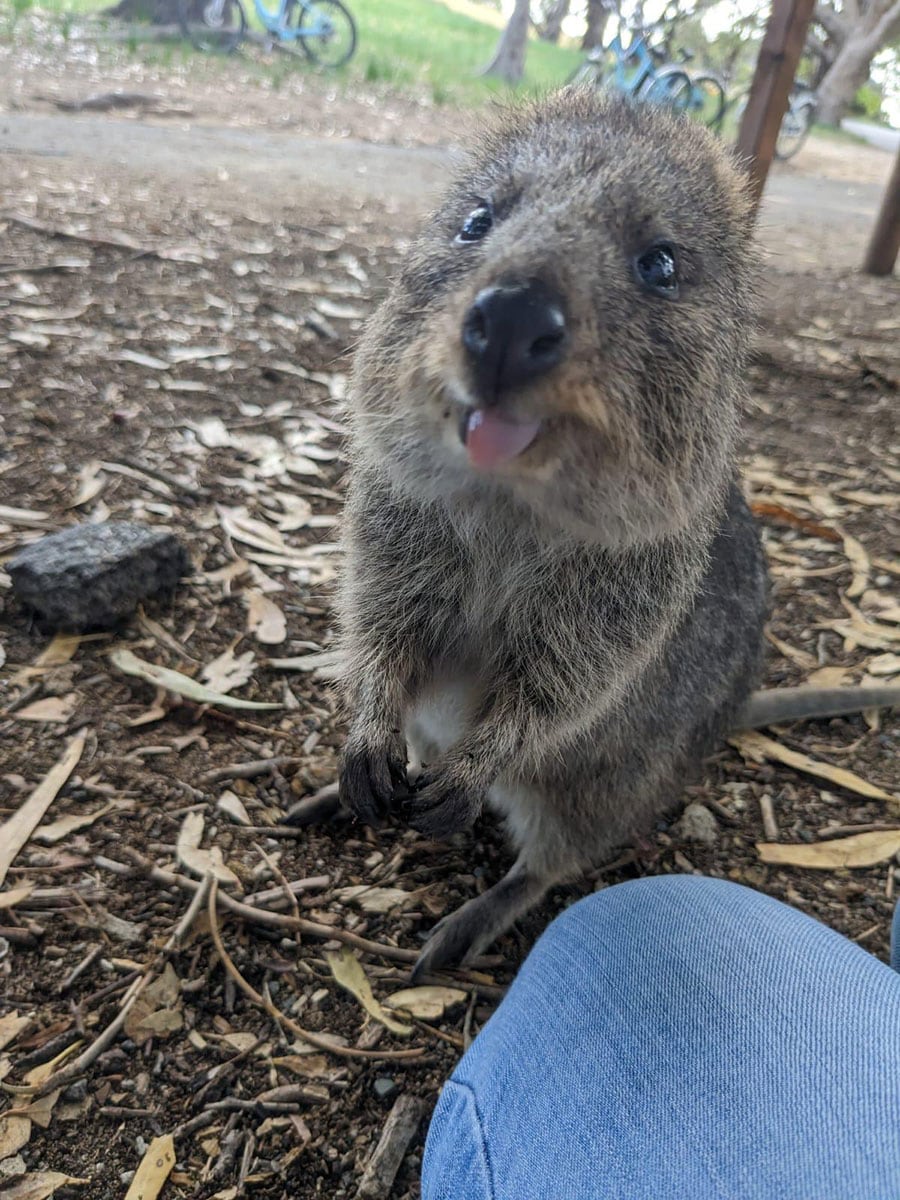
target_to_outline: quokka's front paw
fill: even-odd
[[[467,828],[473,824],[482,811],[484,798],[481,792],[473,791],[471,786],[447,773],[425,771],[416,781],[410,794],[403,804],[403,815],[411,826],[422,833],[437,837],[444,837]]]
[[[340,804],[359,820],[372,824],[394,808],[396,793],[405,794],[407,786],[405,757],[397,746],[377,747],[348,745],[342,759],[339,782]]]

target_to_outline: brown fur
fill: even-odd
[[[486,801],[505,818],[520,857],[505,880],[440,923],[426,946],[419,968],[432,968],[482,950],[553,883],[579,875],[673,802],[687,773],[729,727],[757,677],[767,584],[756,531],[734,483],[733,453],[753,304],[751,215],[742,177],[705,130],[664,114],[570,91],[510,113],[483,141],[414,246],[389,297],[370,322],[356,359],[352,387],[353,457],[345,530],[347,558],[340,605],[347,696],[353,715],[340,778],[342,802],[364,820],[399,808],[414,827],[437,836],[470,826]],[[460,332],[465,315],[482,288],[537,279],[564,299],[569,338],[563,362],[539,378],[499,397],[506,417],[542,421],[541,434],[520,456],[489,471],[474,471],[459,437],[459,416],[474,387]],[[634,257],[660,237],[677,247],[682,279],[677,300],[648,293],[635,274]],[[461,246],[453,239],[469,213],[490,197],[496,222],[483,241]],[[407,778],[408,758],[422,773]]]

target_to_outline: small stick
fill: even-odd
[[[269,1000],[254,989],[238,970],[228,954],[221,937],[217,916],[218,880],[213,878],[209,893],[207,909],[211,935],[225,969],[237,986],[252,1000],[280,1025],[287,1028],[294,1034],[315,1047],[332,1053],[339,1057],[358,1058],[373,1060],[399,1060],[422,1057],[426,1047],[416,1047],[408,1050],[387,1052],[358,1050],[336,1045],[325,1038],[306,1030],[281,1011]]]
[[[408,1095],[401,1095],[394,1104],[385,1123],[381,1136],[367,1164],[357,1192],[358,1200],[387,1200],[400,1166],[424,1114],[424,1105],[421,1099]]]
[[[206,902],[213,876],[208,872],[193,896],[185,912],[167,941],[164,950],[168,952],[181,946],[182,942],[189,932],[196,918]]]
[[[828,840],[854,834],[866,832],[884,832],[900,830],[900,825],[895,823],[873,822],[871,823],[849,824],[830,826],[819,829],[816,834],[820,840]]]
[[[719,801],[710,797],[704,797],[703,802],[721,821],[730,826],[735,827],[739,826],[741,822],[730,809]]]
[[[296,896],[292,890],[290,885],[280,868],[258,843],[254,843],[254,847],[266,864],[273,876],[281,885],[281,894],[286,899],[295,919],[300,921],[300,911]]]
[[[776,819],[771,795],[767,792],[763,792],[758,799],[766,841],[775,842],[779,840],[780,833]]]
[[[287,885],[293,894],[306,891],[321,890],[329,887],[332,881],[332,877],[328,875],[321,875],[297,880]],[[284,894],[283,888],[271,888],[248,895],[244,898],[245,903],[257,906],[266,904],[283,898]]]
[[[57,991],[60,995],[65,993],[84,972],[90,968],[103,952],[103,945],[95,945],[58,985]]]
[[[248,761],[210,770],[200,776],[199,782],[203,784],[214,784],[230,779],[250,779],[277,769],[296,764],[302,760],[294,756],[284,756]]]
[[[371,941],[337,927],[321,925],[303,918],[298,919],[284,914],[274,913],[239,902],[226,893],[220,893],[220,900],[224,908],[256,924],[297,931],[322,939],[341,941],[367,953],[406,963],[415,963],[418,959],[418,952]],[[201,887],[199,883],[184,876],[158,868],[131,847],[123,847],[123,851],[150,879],[168,886],[175,886],[185,890],[194,891]]]

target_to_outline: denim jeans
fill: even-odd
[[[572,906],[550,926],[527,960],[509,993],[445,1085],[429,1131],[423,1167],[422,1200],[891,1200],[900,1200],[900,975],[840,935],[770,897],[722,880],[689,876],[645,878],[603,890]]]

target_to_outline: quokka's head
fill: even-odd
[[[357,455],[389,472],[397,487],[430,502],[494,511],[526,510],[539,525],[576,539],[620,547],[665,536],[714,517],[730,465],[753,300],[752,217],[741,174],[706,131],[684,118],[571,89],[513,112],[487,134],[410,251],[393,290],[371,322],[358,354],[352,390]]]

